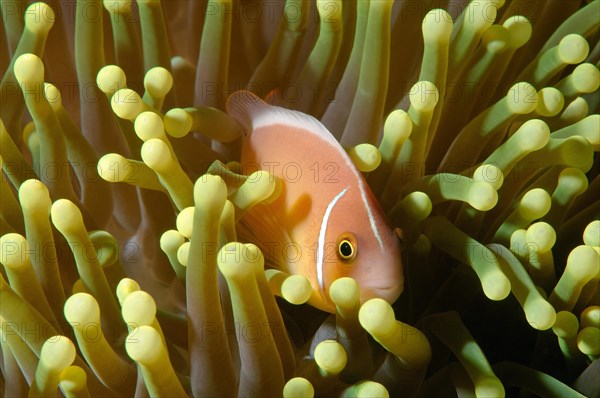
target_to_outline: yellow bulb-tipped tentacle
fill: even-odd
[[[87,376],[84,370],[78,366],[69,366],[60,373],[59,378],[59,386],[61,390],[65,395],[66,398],[90,398],[91,396],[87,386]]]
[[[378,148],[370,144],[360,144],[353,147],[348,150],[348,154],[355,165],[359,171],[364,172],[370,172],[376,169],[379,165],[381,161],[381,154],[378,149]]]
[[[549,299],[550,303],[558,310],[571,310],[576,303],[582,288],[587,282],[593,278],[597,278],[600,271],[600,254],[590,246],[580,245],[571,251],[567,260],[567,265],[563,274],[560,278]]]
[[[122,394],[131,394],[135,385],[135,370],[133,366],[122,359],[107,340],[101,326],[100,317],[100,309],[94,297],[86,293],[79,293],[70,297],[65,304],[64,313],[67,320],[71,325],[81,351],[84,357],[100,381],[113,391]],[[110,337],[122,335],[126,330],[119,330],[121,324],[116,325],[109,325]]]
[[[364,379],[371,373],[372,367],[371,350],[369,346],[367,333],[361,326],[359,321],[360,299],[360,292],[358,283],[353,278],[344,277],[336,280],[330,285],[329,292],[331,299],[336,306],[337,341],[342,345],[348,357],[348,362],[341,374],[343,380],[352,382]]]
[[[121,155],[114,153],[109,153],[100,158],[97,165],[98,174],[103,179],[110,182],[123,182],[146,189],[150,189],[165,192],[166,190],[161,184],[155,172],[143,162],[136,160],[126,158]]]
[[[65,238],[68,242],[76,262],[78,272],[85,286],[89,290],[100,305],[102,317],[107,327],[116,327],[122,323],[116,299],[110,288],[105,274],[101,267],[97,257],[96,252],[83,222],[82,216],[80,211],[75,204],[65,199],[61,199],[53,203],[50,213],[53,224]]]
[[[213,140],[225,143],[231,142],[237,139],[242,135],[243,131],[242,127],[232,118],[226,113],[215,108],[205,107],[207,108],[174,108],[170,110],[165,114],[164,121],[166,132],[173,137],[179,138],[185,136],[192,131],[198,132]]]
[[[204,175],[197,180],[194,186],[194,218],[193,233],[190,241],[186,272],[186,293],[189,341],[204,341],[206,345],[193,344],[189,347],[191,362],[190,377],[191,388],[194,395],[204,395],[213,394],[231,396],[236,394],[234,370],[228,343],[223,337],[224,332],[219,325],[225,324],[221,310],[213,304],[220,301],[219,293],[217,261],[219,249],[219,234],[221,214],[227,199],[227,187],[220,176]],[[206,328],[207,322],[216,326],[211,328],[209,334]],[[210,374],[221,374],[220,378],[212,378]]]
[[[460,231],[444,217],[436,216],[425,220],[424,233],[431,239],[432,243],[448,254],[473,267],[481,282],[483,290],[486,296],[493,300],[502,300],[510,293],[510,282],[501,271],[497,260],[491,252],[477,241]]]
[[[384,385],[374,381],[370,381],[366,380],[351,386],[342,392],[341,395],[342,398],[361,398],[372,397],[389,398],[390,394]]]
[[[554,309],[539,292],[523,266],[516,257],[505,247],[498,244],[491,244],[487,247],[493,251],[499,261],[500,266],[503,272],[509,279],[511,283],[511,292],[516,297],[524,311],[530,325],[534,328],[540,330],[547,330],[553,325],[556,319],[556,313]]]
[[[144,86],[146,90],[142,99],[157,111],[161,110],[165,98],[171,90],[173,86],[173,77],[170,72],[170,71],[160,66],[156,66],[147,71],[144,77]]]
[[[171,396],[186,397],[188,396],[179,381],[171,363],[167,350],[162,341],[160,334],[152,326],[140,326],[131,331],[125,342],[125,347],[129,356],[138,363],[145,384],[151,396]]]
[[[326,340],[319,343],[315,348],[313,356],[319,368],[320,373],[324,376],[334,376],[340,373],[345,367],[347,363],[347,356],[343,346],[336,341],[332,340]]]
[[[29,392],[29,397],[46,397],[55,394],[57,388],[60,381],[60,374],[75,361],[76,351],[74,344],[65,336],[54,336],[45,341],[40,353],[40,358],[33,383]]]
[[[174,156],[168,145],[160,139],[153,138],[143,143],[141,153],[143,161],[158,174],[163,185],[168,191],[177,208],[180,210],[193,205],[193,185],[189,177],[186,175],[178,161]]]
[[[423,333],[419,330],[409,325],[396,320],[392,308],[388,303],[381,299],[376,298],[368,301],[360,307],[359,316],[360,324],[381,344],[389,351],[401,359],[402,367],[409,369],[424,370],[428,365],[431,358],[431,350],[429,342]]]
[[[161,236],[160,241],[160,246],[162,251],[166,254],[173,269],[179,278],[183,281],[185,281],[185,269],[178,259],[178,251],[181,246],[185,243],[185,238],[179,231],[175,230],[169,230],[164,232]]]
[[[577,335],[579,328],[579,323],[577,317],[572,312],[566,311],[557,312],[556,321],[552,328],[552,330],[557,337],[560,348],[563,354],[567,360],[571,360],[576,357],[579,353],[577,345]]]
[[[493,371],[483,352],[456,312],[446,312],[427,317],[425,323],[431,330],[456,356],[466,371],[475,388],[475,392],[476,396],[504,396],[505,392],[504,387]]]
[[[577,336],[577,345],[581,352],[587,355],[594,357],[600,355],[600,328],[596,327],[588,326],[590,327],[585,327],[580,330]]]
[[[283,389],[283,398],[310,398],[314,397],[314,388],[310,381],[302,377],[295,377],[287,381]]]
[[[122,305],[126,298],[132,293],[140,290],[140,286],[135,280],[128,278],[123,278],[117,286],[116,292],[120,305]]]
[[[309,280],[304,276],[299,274],[291,275],[275,269],[267,269],[265,272],[272,294],[282,297],[287,301],[293,304],[298,305],[306,303],[310,298],[312,294],[312,287]]]
[[[258,248],[253,244],[228,243],[219,252],[217,260],[219,269],[227,281],[231,298],[234,317],[238,334],[238,344],[241,355],[242,377],[240,381],[240,389],[252,395],[256,393],[260,395],[271,393],[281,393],[284,384],[282,363],[270,329],[266,312],[264,308],[255,275],[258,271],[263,272],[264,262],[264,257]],[[264,360],[257,363],[248,360],[258,354]]]
[[[30,251],[28,242],[22,235],[12,233],[1,236],[0,240],[0,261],[3,265],[11,287],[22,297],[34,307],[47,319],[51,322],[56,325],[57,321],[31,264],[30,257],[30,253],[36,256],[43,256],[42,249]]]

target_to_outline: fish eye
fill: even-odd
[[[342,261],[349,261],[353,259],[356,255],[357,250],[355,238],[351,234],[347,233],[342,235],[338,241],[338,246],[337,244],[338,251],[338,255]]]

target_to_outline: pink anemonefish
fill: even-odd
[[[242,171],[267,170],[283,181],[281,193],[274,202],[255,206],[242,217],[238,230],[238,239],[255,243],[263,252],[267,266],[307,277],[314,289],[308,304],[328,312],[335,312],[335,306],[329,297],[329,287],[334,280],[346,276],[354,278],[359,284],[362,302],[374,297],[383,298],[392,304],[403,290],[403,275],[400,257],[400,243],[396,234],[388,222],[363,177],[339,143],[319,121],[309,115],[268,104],[250,92],[240,91],[231,95],[227,103],[228,113],[248,131],[242,150],[241,161]]]

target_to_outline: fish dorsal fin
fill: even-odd
[[[316,136],[335,146],[339,146],[337,141],[322,123],[312,116],[296,111],[276,106],[270,105],[251,92],[247,91],[237,91],[229,97],[226,105],[228,113],[239,123],[246,128],[247,134],[259,128],[278,124],[298,128]]]

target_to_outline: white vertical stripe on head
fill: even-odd
[[[371,208],[368,203],[367,196],[363,182],[359,177],[358,179],[358,183],[361,195],[362,201],[367,213],[372,231],[374,235],[377,240],[381,250],[383,251],[384,245],[376,225],[374,216]]]
[[[322,292],[324,287],[323,282],[323,265],[324,259],[325,239],[326,231],[328,223],[329,218],[334,207],[341,197],[347,192],[348,188],[346,188],[336,195],[328,205],[322,220],[318,238],[317,256],[316,267],[317,279]]]
[[[384,245],[375,221],[375,218],[372,209],[369,204],[367,196],[366,189],[364,182],[360,173],[350,158],[342,148],[341,150],[343,152],[341,155],[345,160],[346,165],[347,165],[354,175],[360,192],[361,198],[363,205],[366,210],[372,232],[377,241],[382,252],[384,249]]]

